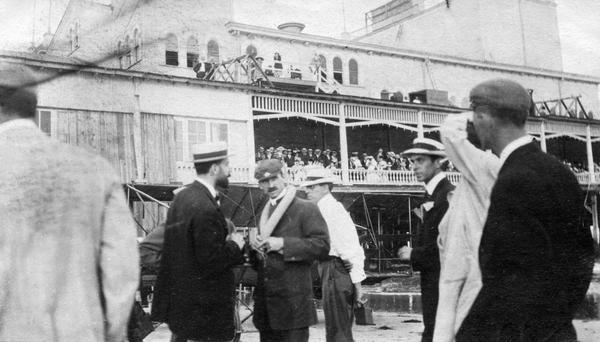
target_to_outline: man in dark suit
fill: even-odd
[[[583,300],[590,282],[593,265],[593,242],[590,231],[582,222],[584,198],[577,181],[573,174],[554,158],[542,152],[526,133],[525,124],[531,105],[531,97],[521,85],[510,80],[496,79],[478,84],[470,93],[471,106],[474,112],[473,125],[483,148],[489,149],[500,158],[501,169],[491,194],[490,205],[480,244],[479,255],[483,286],[456,336],[456,341],[577,341],[572,319],[578,306]]]
[[[438,300],[439,289],[440,263],[437,239],[439,234],[438,225],[448,209],[448,193],[454,190],[454,186],[450,183],[442,169],[442,165],[446,156],[443,145],[435,140],[426,138],[418,138],[413,141],[413,147],[402,154],[409,157],[413,163],[413,170],[418,180],[425,183],[426,196],[421,208],[423,221],[418,230],[414,248],[407,246],[400,248],[397,255],[400,259],[410,261],[415,270],[420,271],[424,330],[421,341],[432,341]]]
[[[311,266],[314,260],[328,257],[330,247],[327,226],[317,206],[309,201],[296,197],[296,189],[292,186],[288,186],[282,172],[282,163],[278,160],[263,160],[256,165],[255,177],[259,183],[260,189],[270,197],[261,214],[258,236],[250,242],[255,251],[254,260],[258,272],[257,283],[254,295],[255,305],[253,321],[260,333],[260,342],[307,342],[309,335],[308,327],[316,323],[317,318],[313,300],[312,287]]]
[[[194,163],[197,173],[196,181],[186,187],[177,194],[168,212],[166,224],[163,251],[152,311],[153,320],[167,323],[173,334],[172,342],[197,341],[227,341],[234,337],[234,307],[235,287],[232,267],[243,262],[243,251],[244,241],[242,233],[228,233],[226,220],[220,209],[219,197],[215,187],[227,188],[230,174],[227,147],[224,143],[211,144],[202,145],[194,155]]]

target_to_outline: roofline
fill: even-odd
[[[226,22],[225,27],[233,34],[245,33],[251,35],[262,36],[272,38],[282,38],[300,42],[311,43],[318,45],[326,45],[336,48],[351,49],[369,54],[384,54],[419,60],[435,62],[445,64],[460,65],[477,69],[486,69],[521,74],[525,74],[594,84],[600,84],[600,77],[590,76],[545,69],[493,62],[484,62],[472,59],[436,54],[430,54],[412,50],[402,49],[369,43],[359,42],[303,33],[290,32],[246,24],[235,22]]]
[[[261,94],[285,96],[289,96],[335,102],[344,102],[393,107],[417,110],[427,110],[451,113],[458,113],[470,110],[466,108],[428,104],[420,104],[405,102],[396,102],[374,98],[335,94],[311,93],[277,89],[261,88],[252,85],[217,81],[208,81],[195,78],[169,75],[140,71],[109,68],[75,63],[65,58],[57,57],[65,61],[47,61],[40,55],[28,53],[6,54],[10,52],[0,50],[0,60],[6,60],[21,63],[33,67],[60,70],[67,72],[97,74],[115,77],[132,78],[140,78],[146,80],[152,80],[185,84],[192,84],[206,87],[236,90],[254,94]],[[598,124],[600,120],[545,116],[546,117],[528,117],[528,120],[537,121],[547,120],[564,122],[593,123]]]

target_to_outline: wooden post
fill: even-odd
[[[422,111],[418,111],[417,116],[417,137],[420,138],[424,138],[423,118],[423,114]]]
[[[136,183],[146,183],[145,174],[145,161],[144,157],[142,153],[142,133],[141,112],[140,95],[138,92],[138,86],[136,81],[134,78],[133,82],[134,92],[134,101],[133,124],[133,129],[134,151],[136,170]]]
[[[588,124],[586,127],[586,141],[587,157],[588,167],[589,177],[589,181],[590,183],[594,183],[596,182],[595,177],[595,175],[592,145],[591,138],[591,126]]]
[[[254,121],[252,101],[253,99],[252,94],[249,98],[249,113],[247,125],[247,146],[252,149],[248,155],[249,157],[247,161],[248,163],[248,176],[247,174],[249,184],[255,184],[257,183],[254,177],[255,166],[256,162],[256,147],[254,131]]]
[[[342,103],[340,103],[339,108],[339,128],[340,150],[341,170],[342,184],[346,185],[350,184],[349,177],[349,160],[348,155],[347,134],[345,118],[345,105]]]
[[[592,212],[593,223],[592,230],[592,236],[597,245],[600,244],[600,231],[599,227],[598,210],[597,199],[597,195],[595,192],[591,194]]]
[[[546,153],[547,151],[546,138],[545,125],[545,121],[542,121],[540,127],[540,142],[541,150]]]

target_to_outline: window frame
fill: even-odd
[[[189,122],[198,122],[204,124],[204,135],[206,139],[205,143],[210,143],[218,141],[214,139],[212,132],[212,124],[222,124],[226,125],[227,132],[226,133],[226,142],[228,146],[231,139],[230,134],[230,121],[224,120],[207,119],[191,117],[174,117],[175,125],[175,159],[177,164],[185,163],[189,163],[193,161],[191,151],[189,128]],[[181,123],[181,128],[182,136],[181,140],[177,140],[177,125]],[[179,151],[181,151],[181,158],[179,158]]]

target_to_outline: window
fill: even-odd
[[[168,65],[172,65],[177,66],[179,65],[178,58],[178,45],[177,38],[174,34],[169,34],[166,39],[165,54],[165,63]]]
[[[349,64],[349,83],[351,84],[358,85],[358,66],[356,60],[352,59],[350,59]]]
[[[141,59],[140,50],[140,42],[141,40],[138,29],[136,28],[133,33],[133,57],[135,62],[139,61]]]
[[[228,142],[228,123],[224,122],[193,119],[175,118],[175,131],[176,153],[176,161],[181,162],[188,162],[192,161],[192,153],[196,145],[211,142]]]
[[[195,62],[199,60],[199,47],[198,40],[193,36],[189,37],[189,38],[187,42],[187,67],[193,67]]]
[[[341,84],[343,84],[343,68],[342,61],[339,57],[335,57],[333,60],[333,76],[336,81]]]
[[[252,45],[248,45],[246,49],[246,54],[251,56],[255,58],[257,57],[257,49],[256,47]]]
[[[210,40],[207,45],[207,58],[208,62],[210,62],[215,63],[219,61],[219,48],[218,43],[214,40]]]
[[[42,110],[38,110],[37,112],[36,123],[40,130],[45,133],[49,136],[51,135],[51,113],[50,111]]]
[[[119,68],[123,69],[123,59],[122,52],[123,46],[122,48],[122,43],[120,40],[117,45],[117,53],[119,64]]]
[[[128,34],[125,38],[124,43],[124,49],[125,49],[124,53],[124,57],[125,61],[124,63],[126,68],[130,67],[132,63],[131,56],[131,44],[129,35]]]

